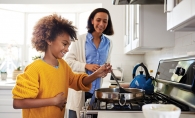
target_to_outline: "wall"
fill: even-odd
[[[132,77],[132,72],[133,66],[139,62],[143,62],[144,60],[144,56],[142,55],[125,55],[123,52],[124,47],[123,43],[124,39],[123,40],[125,29],[124,31],[125,27],[125,6],[123,5],[112,5],[112,0],[33,0],[29,1],[25,0],[0,0],[0,4],[4,3],[9,4],[51,4],[74,4],[93,3],[102,3],[102,6],[110,11],[111,16],[112,18],[115,34],[109,38],[113,41],[113,47],[114,45],[112,52],[111,64],[113,65],[113,68],[115,68],[118,66],[122,67],[124,70],[124,75],[125,81],[131,81]]]
[[[155,74],[158,66],[158,64],[160,59],[172,58],[179,57],[183,57],[191,55],[195,55],[195,32],[175,32],[175,46],[171,48],[163,48],[163,49],[159,51],[155,51],[151,52],[145,54],[145,61],[149,70],[154,70],[153,75],[154,77],[154,72]]]

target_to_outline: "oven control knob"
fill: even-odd
[[[179,76],[183,76],[185,73],[185,69],[181,67],[177,67],[175,73],[176,74]]]

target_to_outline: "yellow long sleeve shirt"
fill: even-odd
[[[71,69],[63,59],[58,60],[59,64],[59,68],[56,68],[48,64],[42,60],[38,59],[26,67],[24,73],[17,76],[17,80],[15,85],[12,91],[13,97],[13,99],[37,98],[49,98],[53,97],[62,91],[67,99],[68,91],[68,87],[78,90],[89,91],[91,87],[91,85],[85,86],[82,84],[82,79],[88,75],[84,73],[83,74],[73,73]],[[58,107],[54,106],[49,106],[45,107],[25,109],[22,110],[23,116],[23,118],[64,118],[64,109],[62,112]]]

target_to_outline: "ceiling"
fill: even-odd
[[[0,9],[2,9],[14,11],[23,12],[33,13],[40,12],[38,13],[43,12],[83,12],[87,11],[100,7],[102,7],[102,4],[100,3],[97,3],[93,4],[0,4]]]

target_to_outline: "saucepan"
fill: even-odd
[[[95,92],[95,97],[99,100],[106,102],[115,102],[115,101],[119,103],[122,107],[123,106],[127,103],[126,102],[140,99],[144,99],[143,98],[145,94],[145,91],[143,89],[131,88],[124,88],[125,91],[127,91],[127,93],[120,93],[120,89],[118,88],[99,88],[101,89],[96,89]]]

